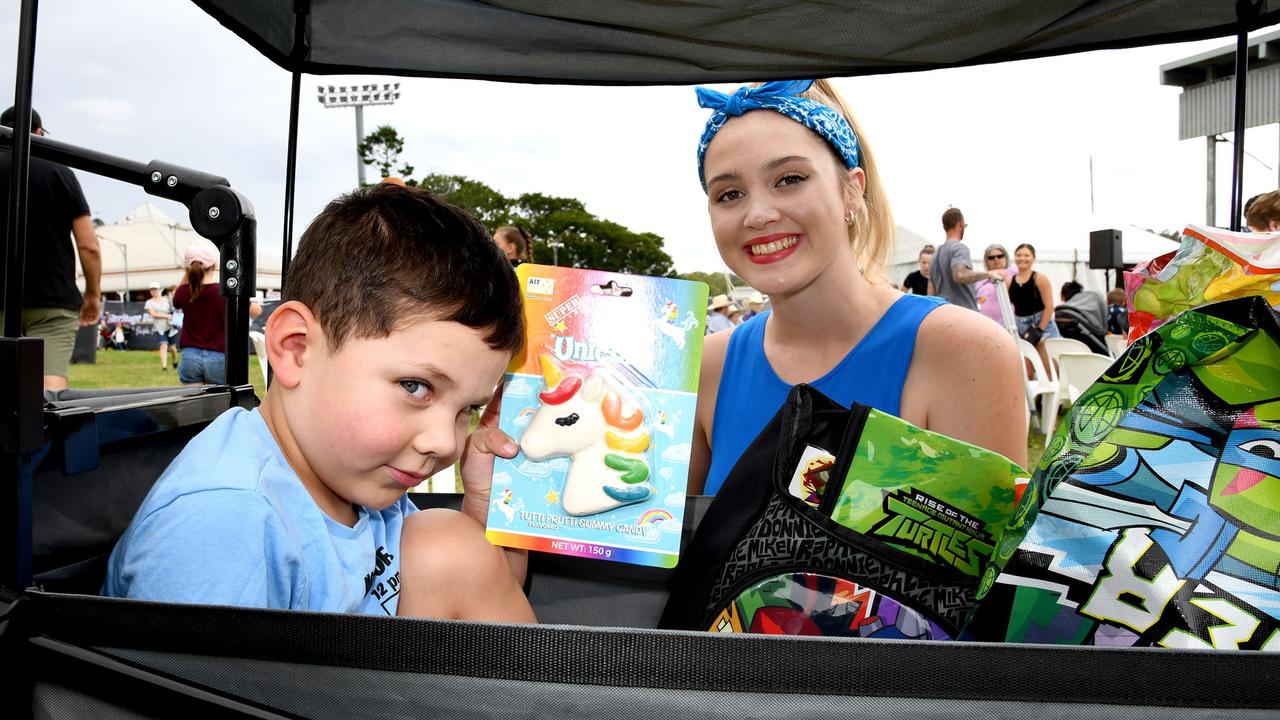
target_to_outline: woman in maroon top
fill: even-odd
[[[186,272],[183,281],[174,292],[173,305],[185,313],[180,337],[181,357],[178,369],[180,381],[185,384],[225,384],[225,304],[214,272],[218,262],[218,251],[212,243],[202,238],[191,240],[185,251]],[[260,305],[251,302],[250,315],[254,317],[261,313]]]

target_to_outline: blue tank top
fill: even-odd
[[[739,326],[730,337],[718,390],[711,445],[712,457],[704,492],[709,495],[716,494],[738,459],[783,404],[792,386],[780,379],[769,363],[764,351],[765,324],[771,313],[766,311]],[[856,401],[895,416],[899,415],[902,390],[911,361],[918,327],[928,313],[946,302],[942,297],[910,295],[903,296],[892,305],[853,349],[829,373],[809,384],[845,407]]]

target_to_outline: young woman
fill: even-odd
[[[529,236],[522,228],[515,226],[503,226],[498,228],[494,235],[494,241],[504,253],[513,266],[517,266],[522,263],[531,261],[532,257]]]
[[[722,258],[733,272],[770,297],[772,308],[729,332],[708,336],[704,347],[689,491],[715,493],[738,458],[781,405],[792,384],[806,382],[841,403],[860,402],[901,417],[917,425],[994,450],[1021,464],[1026,461],[1026,430],[1020,357],[1008,334],[976,313],[947,305],[937,298],[903,294],[882,278],[883,261],[890,254],[894,228],[887,198],[863,133],[827,81],[770,82],[729,96],[699,88],[700,104],[714,109],[699,146],[699,172],[707,193],[712,230]]]
[[[1002,245],[994,244],[988,246],[984,252],[984,261],[986,270],[1005,270],[1004,284],[1000,285],[993,279],[982,279],[975,286],[975,290],[979,311],[1002,325],[1004,321],[1001,312],[997,293],[1007,292],[1008,283],[1015,273],[1014,269],[1009,267],[1008,252]]]
[[[199,238],[191,241],[185,251],[186,271],[182,282],[174,292],[173,307],[183,312],[184,318],[180,333],[181,356],[178,366],[179,380],[184,384],[225,384],[225,306],[214,271],[218,263],[218,251],[210,241]],[[255,303],[250,303],[250,317],[257,317],[261,312],[261,307]]]
[[[1017,272],[1010,282],[1008,290],[1016,318],[1018,334],[1023,337],[1032,326],[1039,328],[1041,337],[1035,343],[1043,364],[1047,369],[1049,360],[1042,338],[1061,336],[1054,319],[1054,294],[1051,282],[1048,277],[1034,271],[1033,267],[1036,256],[1035,248],[1026,242],[1016,247],[1014,257]]]

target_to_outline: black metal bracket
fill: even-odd
[[[29,453],[39,448],[43,440],[43,427],[40,421],[44,401],[43,390],[43,340],[39,338],[22,338],[1,337],[0,342],[0,454]],[[24,422],[33,417],[36,422]]]

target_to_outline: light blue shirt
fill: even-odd
[[[110,556],[103,595],[169,602],[213,604],[333,612],[396,613],[400,586],[400,537],[404,518],[416,510],[406,496],[382,511],[359,507],[356,526],[350,528],[328,517],[316,504],[281,452],[259,412],[234,408],[221,415],[187,445],[152,488]]]
[[[716,311],[709,311],[707,316],[706,329],[706,334],[728,330],[734,327],[732,321],[726,316]]]

